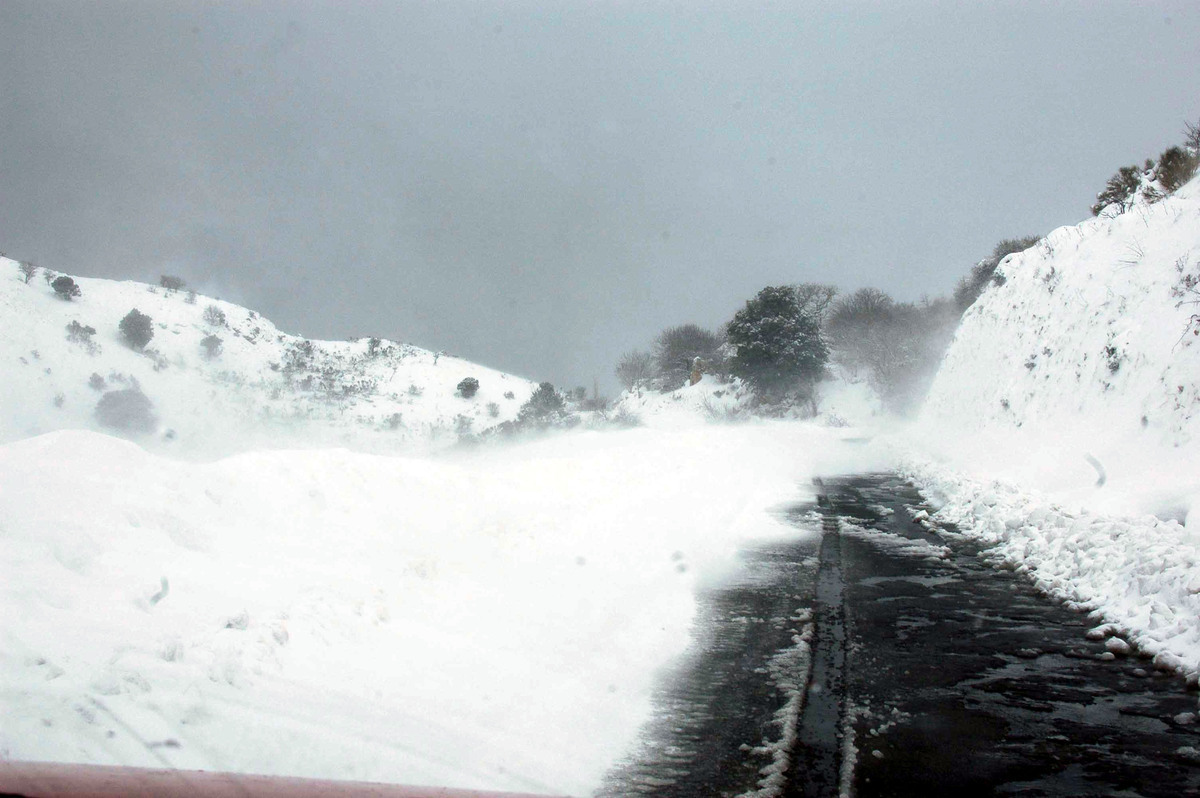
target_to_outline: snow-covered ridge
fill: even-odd
[[[991,286],[968,311],[931,389],[922,417],[929,423],[971,429],[982,426],[1009,430],[1027,426],[1061,430],[1065,428],[1122,441],[1122,445],[1181,447],[1200,438],[1200,339],[1187,333],[1194,307],[1180,305],[1179,292],[1184,275],[1200,273],[1200,180],[1194,180],[1176,194],[1156,204],[1141,204],[1121,215],[1105,214],[1077,225],[1056,229],[1031,249],[1005,258],[998,269],[1005,284]]]
[[[60,429],[77,428],[120,433],[100,426],[95,417],[96,403],[105,392],[137,386],[152,400],[158,420],[158,432],[137,438],[143,446],[195,455],[213,456],[262,447],[333,445],[380,452],[453,441],[463,432],[478,432],[513,418],[536,386],[532,382],[451,356],[385,340],[315,341],[284,333],[255,312],[228,302],[130,281],[75,278],[82,295],[67,302],[57,296],[41,271],[26,284],[16,261],[0,257],[0,384],[4,384],[0,443]],[[134,308],[152,318],[154,335],[143,353],[133,350],[122,338],[117,325]],[[479,380],[479,392],[468,400],[456,394],[456,385],[467,376]],[[96,332],[77,341],[68,340],[67,326],[73,322]],[[219,353],[210,359],[200,341],[214,334],[221,341]]]

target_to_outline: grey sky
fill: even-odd
[[[687,322],[717,327],[764,284],[807,281],[877,286],[903,299],[944,292],[999,240],[1077,222],[1110,173],[1181,141],[1183,121],[1200,119],[1200,3],[695,3],[471,2],[384,3],[0,2],[0,252],[80,275],[154,280],[162,273],[178,274],[200,289],[255,308],[289,331],[328,339],[380,334],[562,385],[611,383],[611,367],[622,351],[646,344],[664,326]]]

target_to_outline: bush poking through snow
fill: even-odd
[[[562,420],[565,415],[565,401],[550,382],[541,382],[530,398],[520,409],[518,415],[518,424],[523,425],[530,425],[542,427],[551,425]]]
[[[499,416],[500,406],[495,402],[491,402],[487,404],[487,410],[489,417],[493,418],[497,418]]]
[[[88,385],[92,390],[102,391],[106,386],[106,381],[102,375],[94,372],[89,378]]]
[[[77,297],[81,296],[81,291],[72,278],[63,275],[54,279],[51,285],[57,296],[69,302],[73,297]]]
[[[224,326],[226,322],[226,317],[224,312],[218,307],[214,305],[208,305],[203,313],[203,320],[208,324],[212,326]]]
[[[135,308],[130,311],[119,323],[119,329],[124,340],[135,350],[143,350],[154,336],[152,318]]]
[[[1092,215],[1098,215],[1111,204],[1117,204],[1124,213],[1133,203],[1141,184],[1142,170],[1135,166],[1126,166],[1119,169],[1117,173],[1108,180],[1104,188],[1097,196],[1097,200],[1091,207]]]
[[[136,387],[127,389],[107,392],[100,399],[95,410],[96,419],[104,426],[128,433],[151,433],[157,428],[157,421],[152,402]]]
[[[998,265],[1006,256],[1023,251],[1035,245],[1039,240],[1039,236],[1026,236],[1017,238],[1003,240],[996,245],[991,255],[978,262],[967,276],[960,280],[954,291],[954,299],[961,313],[966,311],[991,283],[1002,285],[1005,278],[997,269]]]
[[[77,322],[71,322],[67,327],[67,341],[74,343],[81,343],[90,349],[96,346],[91,340],[91,336],[97,335],[95,326],[86,326]]]
[[[462,380],[457,384],[456,388],[459,395],[466,399],[472,398],[479,391],[479,382],[476,378],[468,377]]]
[[[1168,149],[1161,154],[1155,172],[1156,178],[1168,194],[1175,192],[1195,175],[1200,158],[1188,152],[1183,148],[1176,146]]]
[[[37,272],[38,268],[33,262],[21,262],[19,265],[19,270],[23,278],[24,283],[28,285]]]
[[[220,355],[223,347],[222,339],[214,334],[210,334],[200,341],[200,345],[204,352],[204,357],[210,360],[214,359]]]
[[[160,278],[160,286],[169,291],[177,291],[183,289],[187,283],[181,278],[176,276],[162,275]]]

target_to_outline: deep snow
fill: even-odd
[[[809,497],[811,475],[881,465],[872,448],[843,442],[846,430],[778,422],[566,435],[439,458],[378,456],[341,450],[252,452],[205,464],[167,460],[124,441],[87,431],[59,431],[0,447],[0,562],[4,571],[0,647],[0,754],[6,757],[190,768],[585,794],[635,741],[656,673],[688,645],[697,581],[718,579],[741,541],[799,533],[774,515],[773,508]]]

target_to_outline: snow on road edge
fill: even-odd
[[[899,472],[913,482],[936,508],[933,520],[953,524],[964,534],[989,545],[986,555],[1001,567],[1009,568],[1030,578],[1038,589],[1074,608],[1092,612],[1091,618],[1110,624],[1097,634],[1120,634],[1152,657],[1157,666],[1178,670],[1193,680],[1200,666],[1200,547],[1181,523],[1152,516],[1126,517],[1069,509],[1039,493],[996,480],[985,482],[968,477],[943,464],[911,456],[903,459]]]

